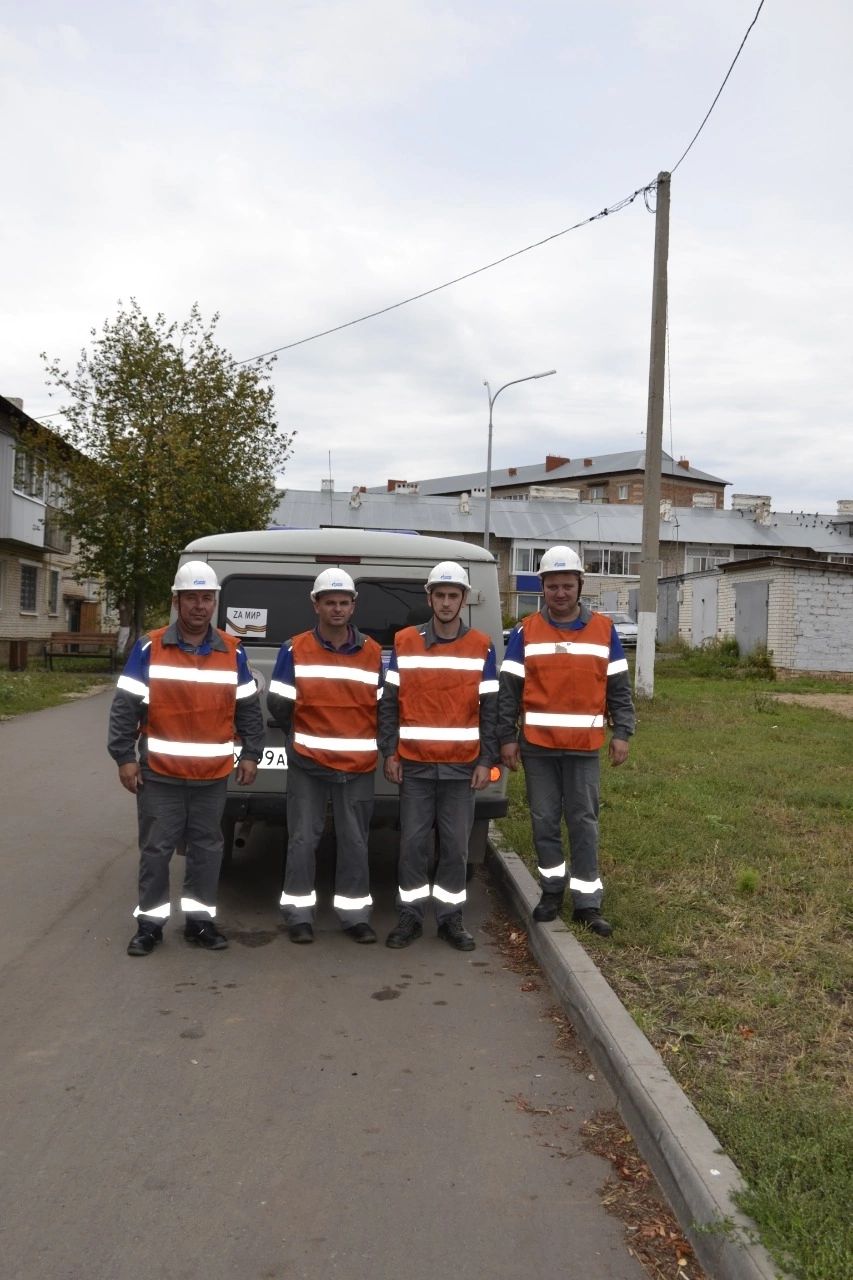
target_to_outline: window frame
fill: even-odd
[[[39,584],[39,570],[40,566],[32,562],[20,561],[19,604],[19,613],[28,616],[39,616],[39,598],[38,594]],[[24,599],[24,589],[25,577],[31,571],[33,575],[32,584],[32,606],[28,607]],[[26,596],[29,600],[29,591]]]
[[[601,577],[640,578],[641,549],[623,544],[597,544],[593,546],[584,545],[582,558],[585,574]],[[590,567],[589,559],[593,554],[601,557],[601,568]],[[619,557],[619,568],[613,568],[614,557]]]
[[[13,491],[18,495],[44,504],[46,500],[47,482],[47,470],[44,458],[32,450],[21,445],[16,445],[13,468]]]

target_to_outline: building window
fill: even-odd
[[[27,613],[37,613],[38,568],[32,565],[21,564],[20,593],[20,611]]]
[[[589,547],[584,550],[584,565],[587,573],[609,576],[634,577],[640,574],[641,551],[610,547]]]
[[[513,553],[512,570],[514,574],[527,574],[536,573],[542,556],[546,550],[545,546],[533,547],[514,546]]]
[[[60,575],[60,571],[51,569],[49,572],[48,595],[48,612],[52,617],[58,614],[59,595]]]
[[[685,554],[685,572],[703,572],[713,568],[734,558],[732,548],[728,548],[692,545],[688,545]]]
[[[16,491],[28,497],[44,501],[46,477],[44,461],[30,451],[22,448],[17,448],[15,453],[14,476],[13,486]]]
[[[541,596],[533,593],[518,593],[516,597],[516,604],[515,615],[518,620],[530,614],[538,612],[541,607]]]
[[[620,501],[627,501],[629,496],[629,484],[619,484],[617,487],[617,499]]]

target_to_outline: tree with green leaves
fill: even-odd
[[[73,375],[43,353],[48,385],[67,397],[53,443],[41,441],[54,476],[62,476],[62,524],[78,541],[82,574],[99,578],[115,599],[121,622],[134,638],[143,628],[146,606],[166,603],[180,550],[192,539],[216,532],[265,527],[276,502],[274,480],[291,454],[293,435],[277,429],[270,376],[273,361],[260,359],[241,365],[215,341],[217,316],[206,326],[196,304],[185,323],[169,322],[161,313],[151,322],[133,298],[100,332],[91,330],[91,350],[83,350]]]

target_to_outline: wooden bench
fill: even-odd
[[[118,636],[114,633],[53,632],[49,640],[45,642],[44,652],[45,666],[52,671],[54,657],[95,658],[110,657],[110,672],[115,671]]]

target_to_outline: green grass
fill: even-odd
[[[0,717],[8,717],[60,704],[70,695],[80,694],[93,686],[115,681],[116,676],[108,671],[108,659],[101,664],[98,660],[82,661],[70,658],[55,660],[56,671],[50,672],[31,665],[27,670],[19,672],[0,670]]]
[[[848,1068],[851,1043],[850,854],[853,841],[853,723],[839,714],[776,701],[774,692],[798,692],[799,682],[772,683],[744,678],[703,678],[678,656],[658,665],[654,701],[641,705],[629,762],[617,771],[602,765],[601,858],[608,916],[616,930],[610,943],[583,935],[604,973],[742,1171],[749,1187],[742,1201],[778,1262],[802,1280],[839,1280],[853,1276],[853,1248],[848,1225],[853,1197],[853,1126]],[[532,865],[532,847],[522,778],[512,778],[505,836]],[[807,691],[847,692],[848,686],[810,680]]]

